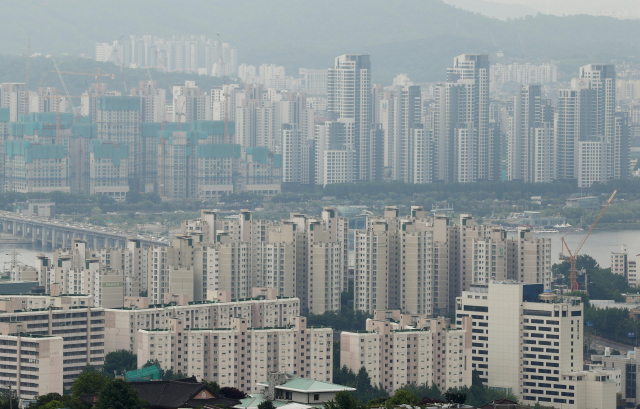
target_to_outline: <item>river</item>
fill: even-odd
[[[626,244],[631,259],[635,259],[635,255],[640,253],[640,230],[594,230],[581,249],[578,255],[588,255],[595,259],[602,268],[609,268],[611,264],[611,253],[620,251],[621,245]],[[571,251],[574,251],[587,232],[585,229],[584,231],[552,233],[550,234],[536,234],[537,237],[551,238],[552,242],[552,264],[559,263],[559,254],[562,249],[562,237],[564,237]]]
[[[619,231],[605,230],[595,230],[587,240],[579,254],[592,256],[604,269],[610,267],[611,252],[620,250],[622,244],[627,245],[630,258],[634,259],[636,254],[640,254],[640,230],[623,230]],[[537,237],[552,238],[552,263],[557,263],[559,254],[561,250],[561,240],[564,235],[571,251],[575,249],[586,233],[586,231],[580,231],[566,233],[536,234]],[[36,254],[43,253],[51,258],[52,250],[50,246],[43,248],[38,244],[16,244],[16,250],[19,254],[17,258],[22,263],[34,266],[36,261]],[[11,262],[11,254],[14,246],[10,244],[0,244],[0,271],[7,271],[6,264]]]

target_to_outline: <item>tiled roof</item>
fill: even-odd
[[[208,390],[205,385],[199,383],[195,383],[190,380],[184,381],[158,381],[136,382],[131,382],[130,385],[138,391],[139,398],[143,399],[149,402],[151,408],[170,409],[179,408],[191,401],[193,397],[204,389]],[[227,400],[232,401],[225,404],[231,406],[239,402],[236,400]],[[218,398],[213,399],[202,399],[202,404],[209,400],[217,400]]]
[[[216,406],[223,405],[227,407],[233,407],[241,402],[239,400],[222,397],[217,397],[206,399],[191,399],[204,389],[211,392],[206,386],[196,381],[195,378],[185,378],[185,379],[170,381],[150,381],[128,382],[132,387],[137,390],[139,398],[149,402],[150,408],[155,409],[173,409],[183,407],[195,407],[207,405],[212,406]],[[93,406],[97,401],[98,395],[83,395],[78,399]]]

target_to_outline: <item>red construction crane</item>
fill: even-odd
[[[618,191],[616,189],[605,203],[601,211],[578,246],[572,254],[564,238],[562,238],[562,251],[559,259],[570,262],[570,273],[571,291],[576,291],[580,289],[577,283],[577,279],[576,260],[579,252],[609,206]],[[566,248],[568,255],[564,255],[564,249]]]

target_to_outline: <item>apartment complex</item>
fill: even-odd
[[[31,192],[61,191],[90,194],[104,194],[118,201],[125,201],[127,192],[156,192],[168,199],[195,198],[205,200],[215,200],[234,192],[250,192],[271,197],[281,192],[283,155],[274,151],[280,149],[272,130],[267,145],[250,144],[245,147],[235,143],[235,122],[210,121],[211,114],[198,113],[205,105],[192,100],[206,96],[191,95],[193,84],[178,87],[184,94],[184,111],[180,121],[171,123],[154,122],[156,98],[160,88],[153,84],[143,84],[132,91],[133,96],[106,96],[99,93],[91,96],[93,110],[79,120],[69,113],[37,112],[19,116],[17,122],[7,122],[0,135],[2,142],[2,163],[5,175],[2,186],[6,191]],[[307,145],[307,162],[313,150]]]
[[[435,384],[442,390],[453,388],[460,388],[471,385],[471,333],[469,329],[457,329],[446,319],[441,317],[430,319],[425,315],[401,314],[399,310],[375,311],[373,319],[367,319],[367,329],[363,332],[342,332],[340,340],[340,363],[356,373],[363,367],[367,370],[373,385],[380,385],[391,394],[406,384],[427,385]]]
[[[185,321],[181,319],[172,319],[168,330],[139,330],[137,349],[138,366],[144,365],[147,361],[157,359],[162,367],[190,376],[217,382],[222,387],[234,387],[247,392],[257,392],[263,390],[260,384],[273,372],[289,372],[296,376],[327,382],[332,381],[332,344],[333,330],[329,328],[317,328],[307,327],[305,317],[293,317],[288,326],[266,328],[251,327],[249,319],[233,317],[228,328],[209,329],[185,328]]]
[[[134,352],[137,347],[139,330],[168,330],[172,319],[182,320],[185,329],[230,328],[232,318],[240,317],[246,319],[249,326],[254,328],[271,327],[282,327],[291,324],[292,318],[300,315],[300,299],[279,297],[270,289],[253,289],[251,298],[237,300],[231,298],[230,292],[220,291],[212,301],[189,302],[183,294],[167,294],[160,304],[150,304],[147,297],[131,297],[123,309],[105,309],[106,335],[106,350],[111,351],[123,349]]]
[[[214,211],[202,210],[200,218],[183,222],[181,235],[176,236],[171,247],[155,246],[148,249],[148,282],[149,296],[153,303],[160,303],[164,293],[185,293],[194,301],[206,300],[218,291],[229,291],[234,299],[246,298],[250,296],[253,287],[275,288],[279,296],[300,298],[301,310],[320,314],[326,311],[334,311],[340,309],[340,295],[347,285],[346,277],[348,250],[348,223],[346,218],[339,217],[334,208],[325,208],[319,218],[293,213],[289,219],[278,222],[254,219],[250,211],[244,210],[236,217],[223,219]]]
[[[357,231],[354,238],[355,256],[355,308],[370,313],[380,309],[399,309],[405,313],[434,315],[453,310],[454,300],[463,291],[475,284],[485,284],[490,281],[507,279],[540,283],[547,289],[551,287],[551,240],[535,237],[529,228],[520,228],[515,237],[507,237],[507,232],[500,226],[479,225],[471,215],[462,214],[458,223],[445,216],[430,217],[420,206],[412,206],[410,215],[401,218],[397,207],[387,206],[382,217],[368,217],[366,229]]]
[[[611,408],[615,407],[616,384],[610,373],[583,371],[583,306],[579,297],[560,297],[544,288],[543,284],[530,284],[517,281],[493,281],[483,285],[474,285],[457,299],[456,318],[458,326],[465,326],[465,319],[471,318],[471,368],[477,370],[483,382],[489,387],[512,393],[524,402],[539,403],[547,406],[577,408],[593,407]]]
[[[115,308],[124,306],[124,296],[138,296],[141,291],[146,291],[146,260],[142,259],[146,252],[137,238],[128,238],[124,249],[110,248],[88,249],[84,240],[73,238],[70,247],[55,250],[51,259],[42,254],[37,256],[35,268],[32,273],[34,278],[49,294],[88,295],[92,297],[92,305],[108,308]],[[25,272],[31,272],[30,268],[19,268],[18,273],[25,280]]]

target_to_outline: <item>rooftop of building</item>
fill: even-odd
[[[260,393],[252,394],[247,398],[242,399],[240,404],[234,406],[234,408],[242,409],[243,408],[248,409],[252,409],[256,408],[265,401],[269,400],[265,395]],[[272,401],[274,407],[282,409],[299,409],[314,408],[323,409],[325,404],[304,404],[282,400],[276,399]]]
[[[305,393],[324,392],[329,392],[352,391],[356,390],[355,388],[311,379],[303,378],[291,378],[284,383],[279,385],[276,385],[275,388],[289,391]],[[268,382],[258,382],[257,385],[267,387],[269,386]]]

